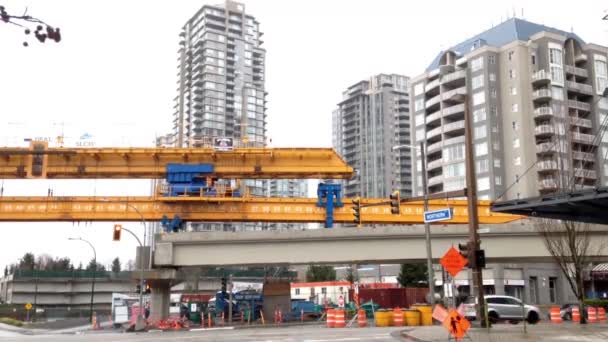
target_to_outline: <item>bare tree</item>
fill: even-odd
[[[14,25],[24,29],[25,35],[30,35],[33,29],[29,26],[35,26],[33,33],[35,37],[39,42],[43,43],[48,39],[57,42],[57,43],[61,41],[61,35],[60,28],[55,28],[39,19],[27,14],[27,7],[22,15],[14,15],[9,13],[4,6],[0,5],[0,23],[5,23]],[[24,41],[22,45],[26,47],[30,44],[26,41]]]
[[[599,244],[595,250],[590,246],[591,238],[591,224],[572,221],[565,221],[546,219],[538,219],[535,223],[535,227],[542,237],[545,245],[547,249],[567,280],[569,285],[579,302],[582,311],[585,296],[584,281],[584,270],[590,263],[590,256],[599,254],[603,248],[603,244]],[[586,324],[585,315],[581,313],[581,324]]]

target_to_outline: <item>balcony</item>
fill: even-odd
[[[438,184],[443,182],[443,175],[438,175],[440,176],[435,176],[428,179],[428,186],[430,186]]]
[[[443,125],[443,129],[444,133],[464,133],[465,126],[465,122],[466,121],[463,120],[459,121],[453,122],[446,124]]]
[[[577,117],[570,117],[570,121],[571,125],[583,127],[588,128],[592,128],[592,121],[588,119],[585,119]]]
[[[435,80],[430,82],[425,85],[425,92],[428,92],[434,89],[439,86],[440,82],[439,83],[439,79],[437,79]]]
[[[593,91],[592,86],[587,84],[570,81],[565,81],[566,85],[568,88],[568,90],[574,90],[579,93],[587,95],[592,95]]]
[[[443,101],[451,101],[452,97],[456,96],[457,95],[466,95],[467,91],[466,92],[466,87],[462,87],[460,88],[454,89],[443,93],[441,96]]]
[[[446,146],[462,143],[464,143],[464,136],[458,136],[460,137],[456,137],[448,139],[443,140],[443,145]]]
[[[543,179],[539,180],[538,185],[541,190],[557,190],[558,186],[558,185],[555,179],[551,178],[546,178],[548,179]]]
[[[574,142],[586,144],[597,145],[597,141],[595,141],[595,135],[573,132],[572,135],[572,141]]]
[[[537,169],[540,171],[556,171],[558,170],[558,166],[556,161],[551,160],[548,160],[544,161],[540,161],[537,165]]]
[[[443,147],[443,143],[444,142],[440,141],[435,143],[427,145],[427,154],[429,154],[429,155],[435,152],[441,151],[442,145]]]
[[[437,111],[432,114],[427,116],[426,119],[426,123],[427,125],[431,124],[436,121],[440,119],[441,119],[441,111]]]
[[[574,160],[591,161],[595,161],[595,157],[593,153],[583,152],[577,151],[573,151],[572,154],[572,156]]]
[[[464,79],[466,76],[466,70],[459,70],[442,76],[441,79],[441,84],[448,84],[454,81]]]
[[[441,134],[442,130],[442,128],[441,126],[434,129],[427,131],[426,138],[429,139],[430,139],[436,136]]]
[[[588,72],[586,69],[568,65],[565,65],[564,68],[567,74],[571,74],[573,75],[582,77],[587,78],[588,76]]]
[[[427,163],[427,170],[431,170],[442,167],[443,163],[442,159],[440,158],[441,159],[434,160],[430,162]]]
[[[540,154],[549,153],[553,153],[557,152],[557,148],[555,144],[551,142],[545,142],[547,143],[543,143],[536,145],[536,153]]]
[[[551,107],[540,107],[535,109],[534,110],[534,118],[540,118],[538,119],[547,118],[553,116],[553,111]]]
[[[446,108],[442,110],[443,116],[443,117],[448,118],[453,115],[458,114],[464,113],[464,104],[456,104],[458,105],[451,106]]]
[[[575,100],[568,100],[568,106],[575,109],[588,112],[591,110],[591,106],[589,103],[577,101]]]
[[[441,99],[441,95],[436,95],[436,96],[432,98],[427,101],[426,100],[425,106],[427,109],[430,108],[435,105],[438,104]]]
[[[574,175],[576,178],[580,178],[597,179],[597,174],[595,170],[590,170],[577,168],[577,169],[574,170]]]
[[[535,127],[535,135],[540,136],[554,135],[554,127],[550,125],[544,124],[543,125],[539,125]]]
[[[587,55],[585,54],[580,54],[575,57],[575,62],[583,62],[587,61]]]
[[[540,89],[533,92],[532,96],[535,101],[547,100],[551,99],[552,94],[550,89]]]
[[[545,70],[540,70],[532,74],[532,83],[536,85],[547,84],[551,82],[551,75]]]

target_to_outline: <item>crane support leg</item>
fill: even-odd
[[[333,184],[319,183],[317,191],[317,207],[326,207],[326,213],[325,228],[332,228],[334,220],[334,207],[342,207],[343,205],[341,198],[341,185],[337,184]]]

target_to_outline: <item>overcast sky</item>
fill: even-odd
[[[0,0],[11,13],[20,13],[28,6],[28,13],[62,29],[63,42],[40,44],[30,38],[28,49],[21,45],[26,36],[15,26],[0,23],[0,145],[19,145],[25,137],[53,137],[64,134],[71,143],[87,132],[98,145],[133,146],[152,145],[155,136],[170,132],[171,127],[173,99],[176,94],[176,78],[178,35],[183,24],[204,4],[217,4],[221,1],[96,1]],[[518,17],[568,31],[572,29],[586,41],[606,45],[608,38],[608,23],[601,21],[605,8],[600,1],[481,1],[320,1],[257,1],[245,1],[247,12],[254,15],[261,24],[266,50],[266,86],[268,93],[268,134],[273,146],[327,147],[331,145],[331,113],[346,87],[376,73],[399,73],[414,77],[422,72],[438,52],[497,24],[516,13]],[[111,223],[89,225],[66,223],[0,223],[0,267],[16,260],[27,251],[70,257],[78,261],[90,259],[91,252],[87,244],[67,241],[69,236],[81,236],[92,241],[97,247],[98,260],[106,264],[117,255],[125,260],[133,257],[135,242],[127,237],[120,243],[111,242]],[[45,195],[50,186],[56,195],[147,195],[148,183],[140,181],[53,181],[34,182],[4,181],[4,195]],[[130,224],[135,230],[142,232],[137,224]]]

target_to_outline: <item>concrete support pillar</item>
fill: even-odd
[[[494,281],[495,293],[497,295],[505,295],[505,285],[504,268],[502,264],[494,264],[493,266],[494,272],[493,271],[494,275],[493,277]]]
[[[159,320],[168,318],[169,314],[170,300],[170,282],[154,282],[151,287],[151,300],[150,315],[150,319],[155,320]]]

